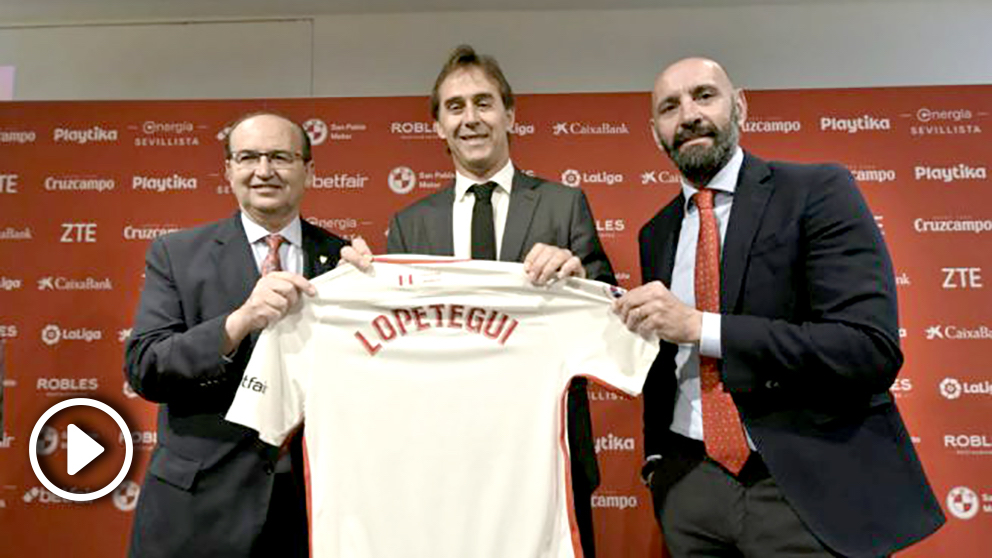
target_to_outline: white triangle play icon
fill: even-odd
[[[67,434],[67,471],[69,475],[74,475],[80,470],[105,451],[104,447],[98,443],[76,426],[73,424],[69,424]]]

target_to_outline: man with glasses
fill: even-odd
[[[304,192],[315,176],[308,135],[298,124],[273,113],[254,113],[234,122],[225,140],[225,175],[241,209],[233,217],[155,239],[147,253],[145,283],[126,353],[125,373],[132,387],[144,398],[159,404],[157,444],[144,481],[135,515],[130,552],[131,557],[240,557],[273,556],[304,557],[308,555],[307,521],[302,473],[300,433],[293,437],[286,453],[260,442],[255,432],[223,419],[240,383],[259,330],[284,316],[304,294],[317,293],[308,279],[333,268],[346,241],[302,220],[299,211]]]

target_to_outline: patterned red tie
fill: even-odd
[[[279,253],[279,247],[287,240],[279,234],[271,234],[265,237],[266,244],[268,245],[269,251],[261,265],[261,273],[263,276],[275,271],[282,271]]]
[[[717,359],[700,355],[700,373],[704,440],[707,454],[735,475],[740,471],[748,457],[749,450],[737,409],[729,393],[724,391],[717,365]],[[697,309],[706,312],[720,313],[720,235],[714,212],[714,190],[704,188],[694,195],[695,204],[699,212],[700,222],[695,265],[695,297]]]

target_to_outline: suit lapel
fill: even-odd
[[[672,216],[661,221],[662,229],[653,238],[652,250],[655,252],[653,260],[659,262],[658,274],[657,278],[668,288],[671,288],[671,281],[674,267],[676,251],[678,245],[685,208],[685,198],[680,188],[680,192],[670,206]]]
[[[524,260],[522,252],[525,238],[540,196],[534,189],[537,180],[515,170],[513,180],[508,213],[505,223],[500,252],[498,260],[518,262]]]
[[[218,275],[229,304],[233,308],[240,306],[248,297],[260,277],[255,261],[240,219],[240,213],[236,213],[233,217],[221,223],[217,235],[214,240],[212,253],[218,271]]]
[[[319,233],[317,227],[309,223],[301,217],[303,261],[303,274],[307,279],[311,279],[329,271],[336,266],[339,254],[329,252],[334,248],[325,242],[321,242],[322,237]]]
[[[722,252],[721,281],[721,312],[732,312],[738,298],[752,244],[773,189],[770,179],[770,170],[765,162],[745,152],[745,157],[734,194],[733,205]]]
[[[418,246],[413,246],[414,251],[426,253],[431,255],[448,256],[454,256],[453,229],[452,215],[455,196],[455,190],[453,184],[435,196],[429,198],[430,202],[424,215],[423,227],[429,246],[424,250],[420,250]]]

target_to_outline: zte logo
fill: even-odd
[[[944,274],[943,289],[979,289],[984,287],[981,279],[981,268],[975,267],[947,267],[941,269]]]
[[[19,192],[17,188],[19,175],[13,174],[0,174],[0,194],[15,194]]]
[[[62,233],[60,242],[65,243],[95,243],[97,240],[97,223],[61,223]]]

